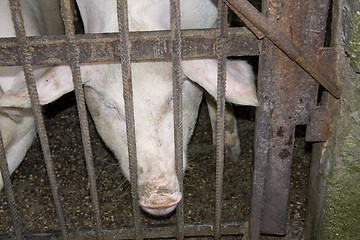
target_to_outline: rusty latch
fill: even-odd
[[[332,107],[334,102],[334,98],[327,92],[324,92],[322,98],[321,104],[313,108],[310,112],[310,121],[306,129],[306,133],[305,140],[308,142],[325,142],[328,138],[331,121],[331,115]]]

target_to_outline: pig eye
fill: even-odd
[[[115,109],[116,111],[116,107],[115,104],[110,104],[112,103],[106,105],[106,107],[110,109]]]
[[[111,103],[105,103],[106,111],[110,113],[110,114],[117,115],[119,117],[121,116],[116,105],[117,104]]]

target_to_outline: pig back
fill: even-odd
[[[170,5],[168,0],[143,1],[135,0],[129,0],[129,15],[130,31],[143,31],[166,30],[170,30]],[[184,29],[197,29],[214,27],[216,23],[217,13],[217,7],[212,0],[180,0],[181,28]]]

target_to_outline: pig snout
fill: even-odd
[[[178,188],[179,187],[170,187],[166,182],[159,180],[152,180],[154,181],[148,182],[140,187],[140,197],[139,204],[143,210],[150,214],[159,216],[168,214],[172,212],[176,207],[182,198],[182,195]]]

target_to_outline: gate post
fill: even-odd
[[[251,219],[250,229],[251,239],[258,239],[260,232],[264,233],[281,235],[285,234],[287,208],[287,204],[290,184],[290,169],[292,161],[294,137],[295,131],[295,114],[296,96],[298,91],[296,84],[299,79],[299,70],[295,63],[290,60],[283,52],[267,40],[264,39],[260,55],[259,64],[258,87],[260,105],[257,110],[256,119],[255,142],[255,158],[254,181],[253,191],[260,187],[255,185],[258,178],[263,178],[263,196],[259,196],[256,192],[252,192]],[[291,10],[290,5],[275,4],[274,1],[263,1],[263,11],[267,16],[269,20],[275,22],[278,26],[282,26],[282,32],[289,33],[293,20],[288,18],[290,14]],[[296,37],[290,40],[296,40]],[[257,221],[256,225],[253,223]]]
[[[309,123],[310,113],[317,103],[318,84],[275,46],[265,39],[262,46],[259,63],[258,86],[260,105],[257,110],[255,137],[255,160],[250,223],[250,239],[258,239],[260,233],[282,235],[286,235],[287,211],[290,185],[291,169],[296,125]],[[298,46],[302,47],[302,54],[312,53],[324,44],[325,27],[328,9],[328,0],[322,0],[315,3],[306,0],[286,1],[264,0],[263,5],[263,11],[269,20],[275,23]]]

